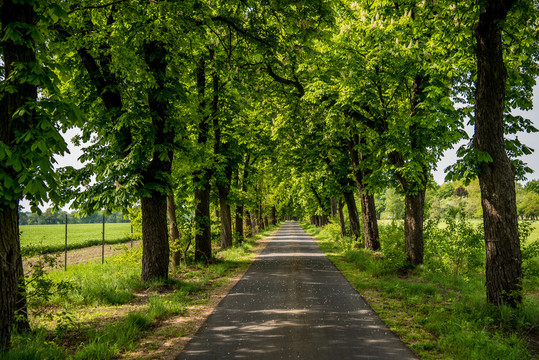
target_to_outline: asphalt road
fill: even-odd
[[[375,313],[330,261],[311,238],[294,222],[286,222],[238,283],[219,305],[177,359],[338,359],[417,359],[413,353],[387,328]]]

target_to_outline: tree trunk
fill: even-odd
[[[238,235],[238,243],[242,243],[244,239],[244,230],[243,225],[244,219],[243,221],[244,215],[244,204],[239,204],[241,205],[237,205],[235,215],[236,232]]]
[[[342,237],[346,237],[347,233],[343,211],[344,203],[343,201],[340,197],[337,202],[337,211],[339,222]]]
[[[514,306],[522,302],[521,284],[522,280],[522,266],[516,207],[515,184],[515,170],[506,153],[504,142],[504,122],[505,94],[507,73],[503,60],[503,52],[500,28],[515,1],[498,0],[485,3],[485,11],[481,13],[478,24],[475,29],[476,42],[477,70],[474,148],[490,155],[493,161],[480,163],[479,178],[485,237],[486,257],[486,282],[487,302],[498,305],[505,303]]]
[[[404,223],[405,241],[405,252],[410,263],[414,265],[418,265],[423,263],[424,244],[423,229],[424,206],[425,196],[425,191],[424,189],[413,195],[405,195],[405,219]]]
[[[365,170],[360,169],[359,164],[360,159],[364,161],[364,156],[358,153],[357,147],[361,141],[358,134],[354,134],[351,140],[348,141],[348,147],[352,164],[354,179],[359,192],[362,212],[363,227],[364,231],[365,248],[375,251],[380,249],[379,235],[377,221],[374,196],[367,193],[362,180],[370,173]]]
[[[227,201],[229,190],[227,186],[218,186],[219,200],[220,209],[221,225],[221,248],[223,249],[231,247],[232,245],[233,238],[231,226],[231,214],[230,207],[227,203]]]
[[[251,216],[252,216],[250,212],[246,211],[245,214],[245,237],[249,237],[253,235],[253,226]]]
[[[271,211],[271,225],[276,225],[277,223],[276,207],[274,206],[272,206]]]
[[[144,197],[141,199],[142,221],[142,238],[143,246],[142,267],[141,282],[147,282],[159,279],[168,279],[169,253],[169,248],[166,219],[166,197],[160,193],[153,191],[150,197]]]
[[[195,260],[209,263],[212,257],[211,238],[210,202],[210,192],[211,188],[209,182],[209,176],[206,174],[195,174],[194,180],[195,190]]]
[[[251,221],[253,225],[253,233],[255,234],[259,232],[259,226],[258,222],[259,218],[259,211],[257,207],[251,215],[252,215]]]
[[[266,214],[264,217],[264,226],[265,228],[269,227],[269,222],[268,217]]]
[[[265,227],[263,218],[263,214],[261,205],[259,205],[257,214],[258,216],[257,222],[259,226],[259,231],[264,230]]]
[[[333,197],[330,197],[331,215],[331,217],[336,217],[337,215],[337,202],[336,198],[332,196]]]
[[[37,86],[28,82],[26,71],[37,64],[34,50],[35,44],[31,36],[25,36],[21,39],[21,43],[14,43],[10,38],[6,36],[9,28],[18,29],[24,33],[34,28],[36,21],[36,16],[33,6],[28,3],[5,0],[0,2],[0,21],[1,25],[0,42],[3,63],[2,84],[0,95],[0,142],[10,147],[14,144],[16,131],[24,131],[35,124],[33,109],[37,96]],[[20,243],[18,223],[18,210],[19,194],[12,191],[11,187],[6,185],[6,194],[0,195],[0,322],[0,353],[10,347],[12,330],[15,312],[19,310],[22,317],[18,325],[23,328],[29,327],[26,315],[26,300],[24,295],[19,289],[20,284],[24,289],[24,280],[22,272],[22,259],[20,251]],[[12,167],[1,164],[0,169],[8,178],[17,179],[18,174]],[[31,114],[22,114],[14,119],[14,114],[28,102]],[[22,66],[21,74],[17,74],[16,66]],[[12,195],[9,201],[7,195]]]
[[[178,229],[176,217],[176,207],[174,197],[171,193],[167,198],[167,208],[169,228],[169,238],[174,250],[172,256],[172,263],[174,267],[180,266],[182,255],[182,251],[180,248],[179,230]]]
[[[16,202],[13,208],[6,206],[6,208],[0,211],[0,226],[2,230],[0,233],[0,246],[1,251],[0,262],[0,287],[3,291],[0,291],[0,352],[9,348],[15,312],[17,308],[16,302],[18,289],[18,275],[17,266],[18,262],[17,258],[21,258],[18,225],[18,202]]]
[[[344,199],[348,208],[350,227],[350,232],[352,237],[356,240],[360,237],[360,226],[359,217],[353,193],[351,191],[347,191],[343,193]]]
[[[375,204],[374,195],[370,195],[366,193],[364,189],[360,193],[361,204],[362,212],[362,216],[364,228],[365,248],[371,250],[375,251],[380,250],[381,246],[380,245]]]
[[[404,225],[405,237],[405,251],[408,261],[413,265],[418,265],[423,263],[424,247],[423,224],[425,197],[425,192],[429,175],[429,169],[426,164],[421,164],[421,172],[415,171],[418,178],[411,182],[400,172],[396,170],[395,175],[399,183],[405,194],[405,221]],[[424,83],[425,85],[426,78],[420,75],[416,75],[413,81],[413,88],[411,100],[410,118],[413,119],[417,116],[419,105],[422,101]],[[424,136],[421,131],[421,126],[420,122],[412,121],[408,128],[411,147],[412,151],[425,151],[421,144],[421,138]],[[387,156],[390,163],[395,164],[402,168],[405,164],[404,157],[401,152],[394,151]]]
[[[162,96],[163,92],[167,90],[166,78],[167,58],[168,53],[165,44],[158,41],[153,41],[145,44],[144,49],[146,63],[158,86],[148,89],[148,103],[151,116],[151,124],[154,132],[152,160],[142,175],[143,186],[149,190],[150,196],[141,198],[142,220],[142,230],[143,252],[141,281],[145,282],[168,278],[169,258],[169,243],[167,229],[167,198],[166,194],[171,192],[171,184],[166,180],[170,177],[172,168],[173,152],[169,149],[164,157],[162,148],[170,148],[173,144],[175,135],[170,126],[170,105],[167,99]]]
[[[193,176],[193,180],[195,191],[195,261],[205,261],[207,265],[211,260],[212,256],[210,204],[210,196],[211,184],[210,186],[211,171],[207,169],[195,172]],[[207,115],[205,91],[206,86],[205,65],[205,58],[202,56],[199,60],[196,70],[197,89],[199,97],[199,111],[201,115],[201,120],[199,124],[197,143],[203,147],[207,144],[209,129],[209,116]]]

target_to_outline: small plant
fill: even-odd
[[[452,209],[443,220],[436,218],[427,220],[425,224],[425,258],[427,266],[432,270],[439,272],[448,271],[455,275],[467,278],[477,273],[484,265],[484,244],[483,240],[484,236],[481,224],[475,227],[466,219],[463,211]]]

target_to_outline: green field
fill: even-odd
[[[24,254],[35,253],[43,253],[63,250],[65,245],[65,225],[24,225],[20,226],[21,236],[21,245]],[[76,224],[68,225],[68,249],[73,249],[96,245],[102,243],[102,236],[103,224],[95,223],[97,224]],[[128,239],[131,231],[130,223],[105,223],[105,242],[108,244],[121,242]]]
[[[529,236],[529,237],[526,242],[539,241],[539,220],[534,220],[536,221],[528,221],[532,223],[533,229]],[[385,220],[378,220],[378,224],[382,226],[390,225],[392,222],[392,220],[387,220],[383,219]],[[471,219],[470,221],[474,226],[482,223],[482,220],[478,219]],[[401,220],[396,220],[401,222],[403,221]],[[519,222],[521,221],[523,220],[519,220]]]

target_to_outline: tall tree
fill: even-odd
[[[26,299],[21,292],[24,287],[24,283],[18,224],[18,208],[19,200],[24,197],[30,201],[33,211],[39,212],[37,205],[48,199],[58,200],[57,187],[57,178],[52,166],[54,154],[63,154],[67,149],[65,142],[59,133],[60,121],[66,126],[69,122],[66,115],[75,113],[73,107],[59,96],[58,81],[48,66],[45,51],[39,52],[40,58],[36,56],[45,27],[50,24],[52,14],[57,18],[64,15],[59,7],[51,5],[48,14],[40,17],[39,23],[36,9],[37,5],[32,1],[22,1],[2,0],[0,4],[0,54],[3,65],[0,69],[0,243],[0,345],[0,352],[6,350],[10,345],[11,335],[15,313],[19,312],[23,320],[17,325],[28,327],[26,320]],[[41,93],[40,99],[37,98],[38,88]]]
[[[480,164],[479,178],[485,237],[486,255],[486,275],[487,301],[494,304],[506,303],[515,306],[522,301],[521,289],[522,277],[520,244],[518,231],[515,188],[515,170],[506,152],[504,138],[504,117],[507,71],[503,60],[502,29],[508,13],[515,4],[514,0],[487,1],[483,6],[475,30],[477,65],[474,148],[489,155],[489,161],[485,161]]]

